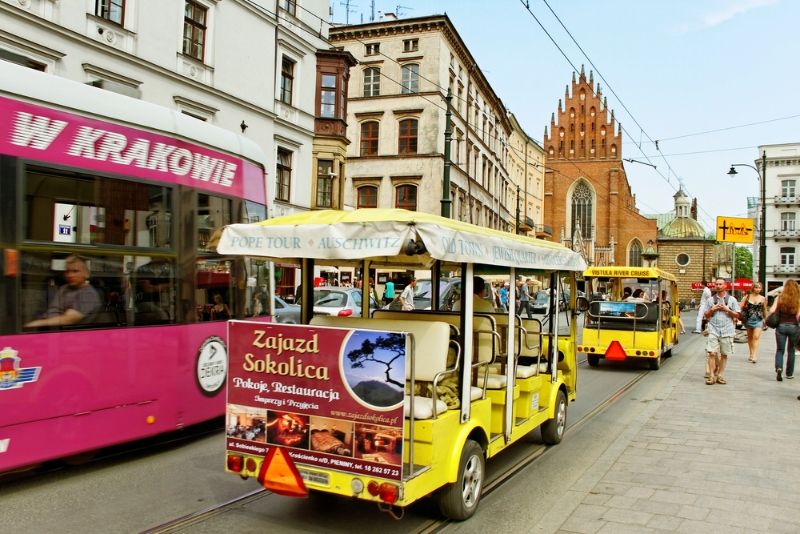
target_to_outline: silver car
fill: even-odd
[[[277,295],[274,297],[275,317],[275,321],[279,323],[290,324],[301,324],[301,305],[293,304],[287,302]]]
[[[328,286],[314,288],[314,315],[340,316],[344,317],[348,316],[357,317],[361,316],[362,297],[360,289],[344,287]],[[371,296],[369,306],[370,312],[378,308],[378,304]]]

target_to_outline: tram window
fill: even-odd
[[[233,223],[232,210],[232,200],[201,193],[202,194],[198,194],[197,217],[198,240],[197,244],[198,250],[202,251],[215,252],[215,246],[211,239],[216,230],[220,229],[226,225]]]
[[[244,303],[244,291],[238,289],[235,283],[238,267],[243,267],[243,262],[239,260],[231,260],[203,259],[197,261],[196,274],[196,286],[194,299],[196,307],[196,321],[223,320],[241,316]]]
[[[26,174],[25,187],[25,238],[31,240],[81,244],[106,244],[156,248],[168,248],[172,246],[172,212],[170,188],[115,179],[63,172],[35,167],[29,167]]]
[[[164,324],[178,322],[175,265],[172,259],[142,256],[136,256],[126,262],[126,269],[129,274],[129,285],[133,294],[132,310],[129,318],[132,325]]]
[[[20,263],[20,312],[21,326],[26,330],[25,325],[35,320],[63,314],[65,303],[71,297],[65,297],[70,282],[75,283],[74,276],[67,277],[67,269],[85,267],[88,271],[88,282],[94,294],[84,302],[94,302],[91,308],[81,309],[85,316],[78,323],[49,328],[73,329],[121,326],[128,324],[130,319],[128,311],[132,303],[132,296],[128,277],[125,271],[126,259],[118,256],[82,255],[77,263],[68,264],[66,260],[70,255],[69,251],[50,253],[22,253]]]
[[[260,204],[250,201],[245,201],[242,205],[242,212],[238,222],[245,223],[253,223],[262,221],[266,219],[266,205]]]

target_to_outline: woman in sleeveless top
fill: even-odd
[[[752,288],[742,301],[740,306],[742,311],[741,316],[746,329],[749,351],[749,356],[748,361],[752,363],[756,363],[758,358],[758,351],[765,318],[767,314],[766,298],[761,294],[763,288],[759,282],[755,282]]]
[[[782,377],[784,357],[784,350],[787,354],[786,363],[786,378],[792,380],[795,360],[795,346],[800,336],[800,327],[798,327],[798,319],[800,319],[800,288],[794,280],[788,280],[784,285],[781,293],[775,300],[770,310],[770,314],[779,313],[779,324],[775,331],[777,347],[775,358],[776,381],[782,381]]]

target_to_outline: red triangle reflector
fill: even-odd
[[[272,446],[267,453],[263,462],[257,478],[264,488],[278,494],[287,496],[300,497],[304,497],[308,496],[308,491],[300,474],[289,455],[283,448]]]
[[[609,345],[605,353],[605,359],[612,361],[620,361],[625,360],[627,356],[621,344],[617,340],[613,340]]]

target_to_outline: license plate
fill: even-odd
[[[322,485],[329,485],[329,474],[313,471],[309,471],[302,469],[298,469],[299,472],[304,481]]]

